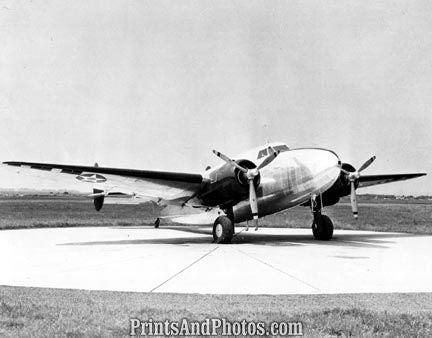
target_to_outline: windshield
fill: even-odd
[[[290,149],[285,145],[276,145],[271,147],[276,151],[282,152],[287,151]],[[258,153],[257,159],[259,159],[268,155],[268,148],[261,149]]]

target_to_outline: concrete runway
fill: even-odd
[[[370,232],[335,230],[335,237],[331,242],[314,241],[310,229],[285,229],[269,228],[240,233],[231,245],[217,245],[211,243],[210,228],[190,227],[162,227],[158,229],[147,227],[134,228],[126,227],[89,227],[81,228],[8,230],[0,231],[0,285],[9,285],[83,289],[158,292],[247,294],[305,294],[328,293],[397,292],[432,292],[432,262],[431,258],[432,236]]]

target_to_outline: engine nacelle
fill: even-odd
[[[203,188],[203,190],[199,193],[198,198],[202,200],[204,204],[209,206],[226,205],[233,205],[248,197],[249,193],[249,183],[244,173],[239,169],[229,164],[225,164],[220,168],[210,173],[209,177],[211,182]],[[235,162],[244,168],[249,169],[256,168],[256,165],[252,162],[248,160],[238,160]],[[254,178],[254,184],[256,188],[259,185],[260,181],[260,174]]]
[[[333,185],[326,191],[322,195],[322,202],[323,206],[328,206],[333,205],[339,202],[340,198],[345,196],[350,195],[351,191],[350,182],[346,173],[341,172],[339,177]],[[350,164],[346,163],[342,163],[342,169],[343,169],[349,172],[353,172],[357,170]],[[305,206],[310,206],[310,201],[303,204]],[[359,183],[355,180],[355,187],[357,188]]]
[[[102,195],[100,196],[94,197],[94,204],[96,211],[100,211],[102,208],[104,203],[105,197],[106,196]],[[95,189],[93,189],[93,193],[96,194],[103,193],[103,190]]]
[[[332,187],[326,191],[322,195],[322,202],[324,206],[334,205],[338,202],[340,198],[345,196],[350,195],[351,191],[350,183],[347,173],[341,172],[339,177]],[[342,169],[343,169],[349,172],[353,172],[357,170],[350,164],[346,163],[342,163]],[[355,187],[357,188],[359,183],[355,180]]]

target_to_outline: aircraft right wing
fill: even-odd
[[[411,173],[409,174],[387,174],[379,175],[381,174],[375,175],[361,175],[359,179],[359,188],[388,183],[398,181],[406,180],[426,175],[426,173]]]

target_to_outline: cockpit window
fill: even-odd
[[[282,152],[287,151],[290,149],[285,145],[278,145],[276,146],[272,146],[272,148],[276,151]],[[259,159],[268,155],[268,148],[267,148],[260,150],[258,153],[257,159]]]
[[[277,151],[284,152],[284,151],[288,151],[290,149],[285,145],[280,145],[272,147]]]
[[[263,149],[259,151],[257,159],[259,159],[265,156],[267,156],[268,152],[267,148],[265,149]]]

